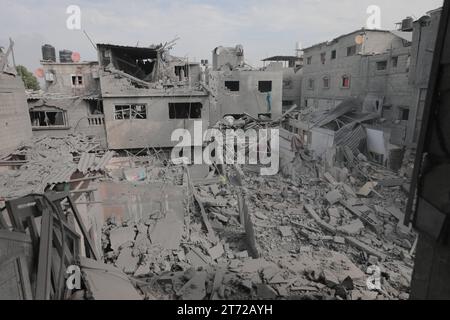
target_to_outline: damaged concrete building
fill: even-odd
[[[18,75],[15,68],[14,58],[12,57],[14,44],[11,39],[9,46],[4,53],[0,47],[0,152],[4,152],[16,148],[20,143],[30,139],[32,134],[31,129],[31,125],[26,103],[25,89],[23,81]]]
[[[282,115],[282,85],[283,74],[281,70],[256,70],[245,63],[244,56],[244,48],[239,45],[234,48],[230,48],[218,47],[213,50],[213,68],[208,73],[208,86],[211,93],[211,99],[210,122],[213,124],[226,116],[233,116],[237,118],[247,114],[255,118],[276,118]]]
[[[269,71],[277,71],[282,70],[283,74],[282,101],[282,106],[284,112],[294,105],[301,106],[302,95],[303,63],[303,57],[295,56],[273,56],[262,60],[264,63],[264,70]]]
[[[171,140],[171,133],[178,128],[192,130],[194,121],[202,121],[205,130],[208,126],[209,114],[209,94],[200,83],[202,70],[199,63],[194,63],[169,55],[166,48],[162,45],[146,48],[99,44],[98,49],[101,71],[100,76],[101,92],[105,113],[105,123],[109,149],[133,149],[149,147],[173,147],[177,142]]]
[[[286,129],[300,135],[304,143],[308,144],[316,157],[326,157],[325,153],[333,146],[350,146],[356,154],[363,152],[373,161],[397,171],[401,166],[405,149],[412,146],[420,123],[420,105],[424,103],[426,83],[420,80],[421,74],[426,78],[427,72],[417,73],[416,67],[417,63],[423,72],[427,62],[425,50],[433,45],[440,10],[435,10],[415,24],[412,18],[403,19],[399,30],[390,31],[382,30],[358,30],[330,41],[304,49],[304,59],[301,113],[285,125]],[[429,30],[428,37],[426,31],[422,31],[424,20]],[[423,57],[419,54],[420,47]],[[425,89],[420,92],[420,86]]]
[[[61,51],[60,61],[56,61],[55,54],[44,56],[41,62],[45,84],[44,90],[36,92],[28,92],[28,104],[32,127],[34,135],[64,136],[72,132],[81,132],[89,136],[96,137],[102,146],[106,148],[106,139],[104,125],[103,105],[100,95],[99,70],[97,62],[93,61],[84,62],[80,61],[76,62],[62,55],[65,51]],[[43,49],[53,48],[47,44]]]

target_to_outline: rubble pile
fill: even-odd
[[[13,198],[22,196],[32,193],[42,193],[48,184],[65,182],[77,169],[76,163],[80,158],[81,154],[89,152],[93,150],[98,146],[94,139],[80,134],[72,134],[62,137],[49,137],[47,136],[35,137],[28,142],[23,144],[15,151],[8,155],[8,159],[21,160],[25,163],[16,170],[8,170],[0,172],[0,195],[5,198]],[[63,181],[56,181],[59,179]]]
[[[343,175],[341,169],[326,171],[325,166],[299,154],[290,169],[297,174],[292,176],[259,176],[256,166],[245,166],[239,169],[242,187],[235,183],[231,168],[210,168],[203,179],[190,178],[197,184],[190,189],[188,175],[181,182],[187,191],[184,218],[184,232],[175,246],[156,244],[152,240],[156,224],[165,216],[159,211],[151,213],[146,220],[120,222],[109,219],[103,230],[103,244],[105,261],[114,265],[132,277],[133,281],[147,299],[368,299],[407,299],[412,270],[415,235],[402,224],[406,197],[402,187],[405,181],[393,173],[370,163],[360,156],[357,164]],[[248,229],[243,226],[239,202],[239,193],[246,198],[257,249],[256,254],[250,249]],[[155,167],[148,164],[144,172],[160,172],[159,179],[172,185],[181,167]],[[366,282],[373,279],[372,288]],[[206,222],[201,210],[206,212]]]

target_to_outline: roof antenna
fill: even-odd
[[[83,30],[84,33],[92,45],[95,51],[96,50],[97,52],[97,48],[96,46],[87,33],[86,30]]]

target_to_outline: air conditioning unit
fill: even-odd
[[[55,78],[54,80],[54,74],[50,72],[46,72],[48,73],[45,73],[45,81],[52,82],[54,82]]]

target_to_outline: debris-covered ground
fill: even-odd
[[[70,136],[65,138],[36,138],[32,143],[23,146],[3,160],[11,163],[12,170],[2,170],[1,189],[3,198],[19,197],[31,193],[58,190],[76,189],[70,192],[90,193],[99,185],[101,198],[85,197],[77,205],[87,207],[87,215],[101,208],[104,226],[95,237],[102,249],[102,261],[123,271],[144,299],[408,299],[416,235],[402,224],[408,186],[406,177],[411,168],[407,158],[399,176],[367,161],[362,154],[351,158],[339,149],[333,167],[311,159],[304,149],[276,176],[260,176],[258,166],[196,166],[174,165],[163,152],[150,149],[132,153],[124,152],[113,157],[113,153],[96,150],[95,141],[82,136]]]
[[[407,299],[412,269],[412,255],[415,235],[401,225],[406,198],[403,188],[406,181],[380,167],[370,164],[361,156],[358,162],[358,173],[349,172],[336,178],[317,163],[303,160],[299,157],[291,164],[300,169],[296,178],[279,176],[260,177],[251,166],[239,169],[242,186],[233,183],[232,168],[215,168],[205,172],[203,179],[190,179],[184,174],[183,186],[186,192],[183,233],[177,248],[169,248],[152,243],[153,234],[162,231],[154,228],[163,217],[160,210],[148,214],[149,218],[142,221],[109,221],[104,229],[104,245],[106,259],[133,277],[136,285],[148,299],[362,299]],[[246,200],[252,228],[242,227],[239,194]],[[180,176],[179,168],[164,169],[164,180],[174,181],[173,175]],[[146,173],[156,169],[146,167]],[[201,215],[204,208],[207,219]],[[172,232],[168,226],[164,232]],[[373,285],[368,287],[367,280]]]

